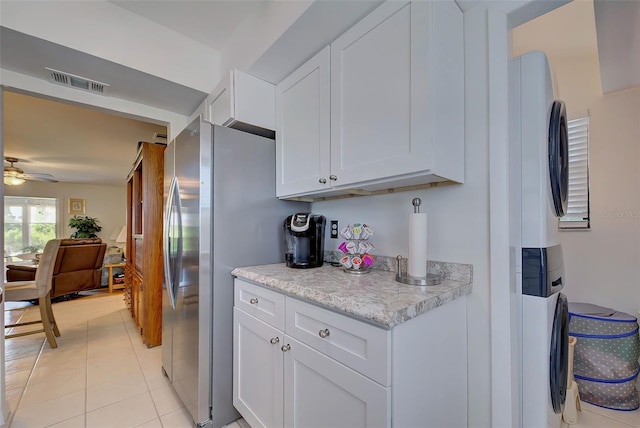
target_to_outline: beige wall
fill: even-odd
[[[568,58],[551,61],[558,83],[560,96],[566,103],[569,117],[574,118],[588,112],[590,119],[590,185],[591,231],[565,232],[561,234],[567,281],[565,289],[569,300],[592,303],[637,315],[640,305],[640,209],[640,87],[603,95],[599,93],[599,72],[597,58]]]
[[[85,215],[97,218],[103,230],[98,234],[110,247],[114,242],[109,239],[114,230],[122,227],[126,221],[126,186],[107,186],[61,183],[48,183],[28,181],[19,186],[4,186],[5,196],[12,196],[48,197],[59,199],[59,208],[62,214],[61,229],[58,233],[63,237],[69,237],[74,230],[66,227],[71,216],[68,211],[68,198],[78,198],[85,199]]]

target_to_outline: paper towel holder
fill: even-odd
[[[415,198],[413,199],[412,200],[412,204],[414,207],[414,213],[419,213],[420,211],[419,207],[421,204],[421,199],[419,198]]]
[[[398,254],[397,259],[397,268],[396,281],[399,282],[410,285],[421,286],[430,286],[437,285],[441,283],[441,279],[439,275],[427,273],[426,277],[414,277],[402,272],[401,267],[402,256]]]

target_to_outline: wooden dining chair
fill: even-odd
[[[51,348],[57,348],[56,337],[61,335],[55,320],[51,305],[51,294],[52,278],[54,270],[54,266],[61,240],[55,239],[47,242],[44,249],[37,269],[35,275],[35,279],[31,281],[24,281],[4,282],[4,293],[5,301],[15,301],[38,300],[41,319],[36,321],[21,322],[14,324],[5,325],[5,328],[9,328],[42,323],[43,329],[33,330],[5,335],[5,339],[44,332]]]

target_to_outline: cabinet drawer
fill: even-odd
[[[247,313],[281,330],[284,330],[284,308],[285,296],[281,294],[236,278],[235,282],[234,301],[235,306],[242,309]]]
[[[390,332],[336,313],[292,298],[286,297],[286,333],[291,336],[353,369],[384,386],[390,386]]]

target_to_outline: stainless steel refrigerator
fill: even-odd
[[[309,209],[306,203],[277,200],[275,196],[275,141],[233,129],[217,126],[198,119],[193,122],[170,143],[165,152],[165,169],[164,192],[165,197],[163,314],[162,359],[163,369],[197,426],[220,427],[240,417],[232,405],[233,279],[230,273],[233,267],[282,262],[284,258],[283,221],[288,215]]]

